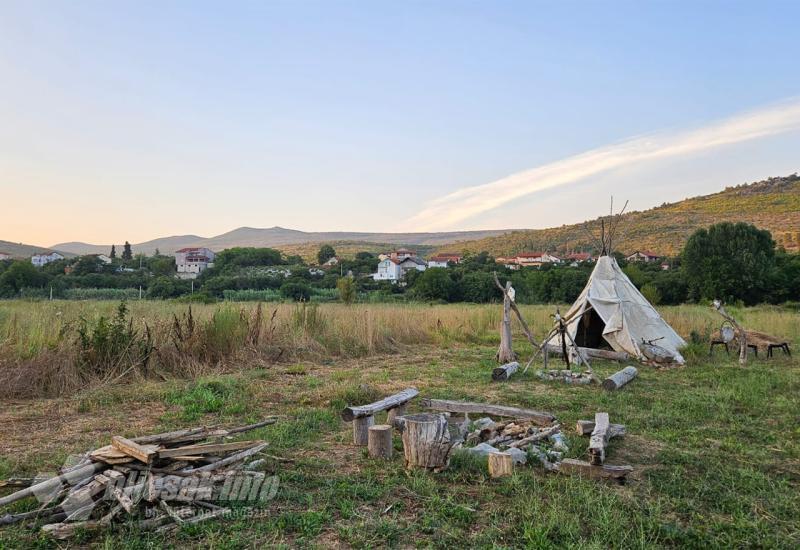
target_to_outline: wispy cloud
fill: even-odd
[[[717,148],[800,129],[800,98],[745,113],[695,129],[681,132],[664,132],[635,138],[619,143],[599,148],[525,171],[485,184],[464,188],[434,200],[404,225],[416,231],[455,229],[460,222],[535,192],[575,182],[591,176],[637,163],[691,155]]]

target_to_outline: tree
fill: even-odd
[[[86,275],[99,272],[102,268],[102,262],[98,256],[93,255],[81,256],[76,263],[72,267],[72,272],[75,276]]]
[[[747,304],[753,304],[762,300],[768,288],[769,278],[775,266],[775,244],[769,231],[761,230],[750,224],[724,222],[696,231],[688,240],[682,253],[682,261],[690,291],[690,296],[694,299],[720,299],[727,302],[741,300]]]
[[[156,248],[154,252],[153,256],[156,257],[160,256],[160,252],[159,248]]]
[[[336,286],[339,292],[339,296],[342,302],[349,305],[355,300],[356,290],[353,278],[348,276],[349,277],[340,277],[337,281]]]
[[[335,249],[329,244],[325,244],[320,247],[317,255],[318,263],[321,265],[336,255]]]
[[[46,280],[46,276],[42,274],[28,261],[14,261],[9,268],[4,271],[0,277],[0,295],[9,296],[17,295],[21,289],[31,287],[41,287]]]
[[[113,243],[111,249],[109,256],[111,259],[115,259],[116,257],[116,251],[115,246]]]
[[[442,300],[446,301],[450,300],[454,290],[454,284],[446,268],[432,268],[420,273],[415,279],[413,285],[414,294],[419,298],[425,300]]]
[[[306,301],[310,300],[311,294],[311,289],[307,284],[300,282],[285,282],[280,288],[281,295],[295,301]]]
[[[122,255],[122,259],[127,261],[132,260],[133,257],[130,243],[127,241],[125,241]]]

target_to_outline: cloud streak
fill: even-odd
[[[452,229],[465,220],[497,208],[514,200],[539,191],[565,185],[612,170],[639,163],[697,154],[713,149],[800,129],[800,98],[745,113],[692,130],[677,132],[664,132],[635,138],[619,143],[595,149],[525,171],[485,184],[464,188],[429,202],[421,211],[410,219],[406,225],[416,231],[430,231]]]

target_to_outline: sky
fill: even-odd
[[[169,235],[216,235],[241,226],[280,226],[311,231],[411,231],[549,227],[594,218],[607,211],[610,196],[636,210],[800,170],[800,58],[796,37],[800,2],[539,2],[403,1],[170,2],[6,1],[0,3],[0,239],[44,246],[69,241],[134,243]]]

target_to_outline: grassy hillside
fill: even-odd
[[[58,249],[48,249],[22,243],[13,243],[8,241],[0,240],[0,252],[11,254],[13,258],[22,259],[28,258],[34,254],[56,250],[57,251],[66,257],[71,257],[75,255]]]
[[[632,252],[636,250],[648,250],[665,255],[676,255],[687,239],[696,229],[724,221],[752,223],[771,232],[778,244],[791,251],[800,251],[800,177],[795,175],[727,188],[722,192],[688,199],[644,211],[631,212],[623,216],[616,238],[615,249],[622,252]],[[552,229],[515,231],[507,235],[462,242],[445,247],[466,252],[488,251],[494,255],[512,254],[517,252],[543,250],[561,252],[593,250],[593,245],[582,224],[574,224]],[[587,223],[594,233],[599,233],[600,218]]]

